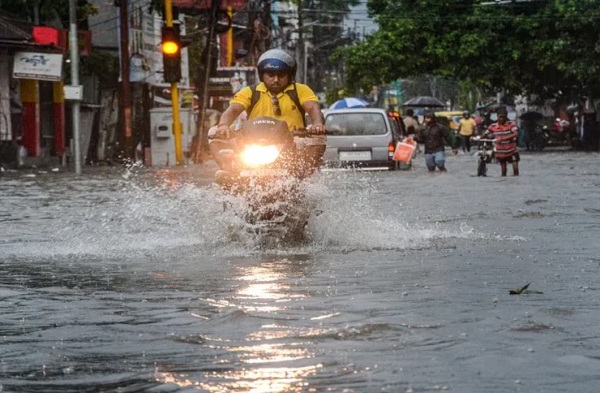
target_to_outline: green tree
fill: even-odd
[[[542,97],[571,96],[584,89],[585,93],[598,95],[600,91],[600,79],[597,75],[600,64],[600,0],[554,0],[502,3],[478,0],[439,1],[435,0],[370,0],[368,4],[370,14],[378,22],[380,29],[365,41],[342,50],[337,56],[346,60],[346,80],[349,90],[422,74],[430,74],[469,82],[483,89],[503,89],[508,93],[533,93]]]
[[[69,28],[69,0],[2,0],[0,3],[0,10],[7,12],[17,17],[20,17],[34,23],[37,17],[39,23],[45,23],[45,24],[58,22],[62,28]],[[89,4],[86,0],[76,0],[78,27],[84,29],[88,29],[87,18],[91,15],[95,15],[98,11],[94,6]]]

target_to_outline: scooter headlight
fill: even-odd
[[[279,156],[280,150],[277,146],[273,145],[250,145],[245,147],[241,154],[241,159],[244,165],[251,167],[258,167],[270,164],[274,162]]]

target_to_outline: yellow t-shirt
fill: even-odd
[[[281,112],[281,116],[276,116],[274,112],[274,107],[271,101],[271,95],[267,90],[266,86],[262,82],[255,88],[260,94],[260,98],[253,109],[251,114],[247,114],[249,119],[266,116],[285,121],[290,129],[304,127],[304,123],[301,112],[292,99],[285,91],[294,89],[294,84],[290,84],[283,92],[277,95]],[[297,93],[300,104],[303,104],[308,101],[314,101],[318,103],[319,99],[309,86],[299,83],[295,83]],[[246,109],[251,105],[252,91],[251,87],[245,87],[236,94],[230,102],[230,104],[236,103],[242,105]]]
[[[464,117],[459,120],[460,127],[460,132],[459,130],[460,135],[467,136],[472,136],[475,132],[477,125],[474,119],[470,118],[466,119]]]

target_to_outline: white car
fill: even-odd
[[[339,109],[327,111],[325,115],[325,126],[327,130],[327,147],[324,156],[324,165],[328,167],[385,167],[391,170],[396,169],[396,162],[392,159],[397,142],[401,139],[401,125],[402,119],[394,116],[382,108],[350,108],[348,109]]]

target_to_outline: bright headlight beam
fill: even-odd
[[[244,150],[241,155],[242,162],[246,165],[250,167],[257,167],[270,164],[274,162],[278,157],[280,152],[278,147],[273,145],[248,145]]]

